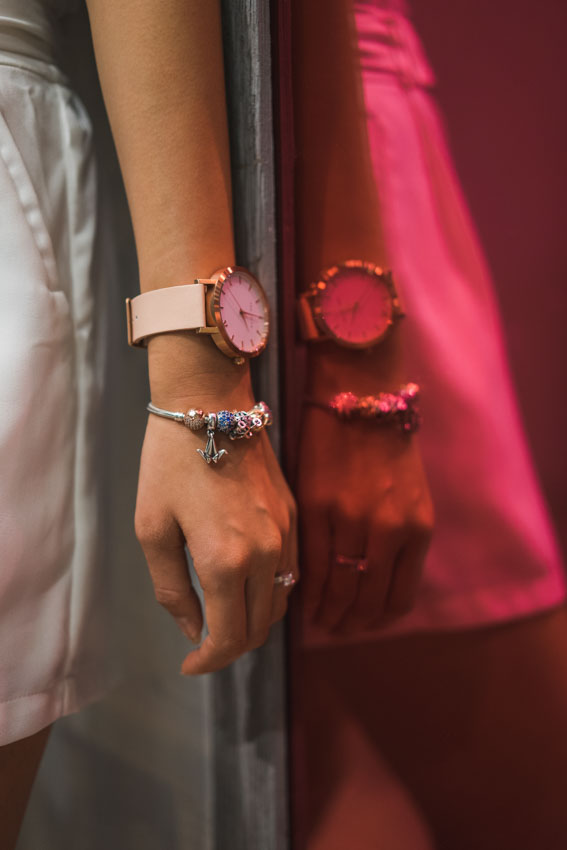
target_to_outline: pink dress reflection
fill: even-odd
[[[409,376],[422,386],[423,424],[420,440],[437,510],[437,526],[415,610],[379,635],[478,626],[531,614],[560,604],[565,596],[564,576],[557,546],[528,451],[513,390],[492,283],[451,160],[439,115],[428,90],[435,80],[403,4],[393,1],[355,0],[355,8],[372,163],[378,190],[389,261],[408,315],[404,320],[409,350]],[[310,626],[303,638],[306,645],[331,643],[335,640]]]

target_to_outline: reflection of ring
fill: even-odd
[[[286,573],[276,574],[274,578],[274,584],[280,584],[286,587],[290,587],[294,586],[297,580],[291,571]]]
[[[368,571],[368,559],[363,557],[351,557],[337,554],[335,557],[335,563],[339,566],[344,567],[352,571],[357,572],[364,573]]]

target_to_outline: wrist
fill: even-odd
[[[354,350],[341,347],[331,341],[313,343],[309,346],[307,392],[310,396],[323,400],[340,392],[349,391],[358,395],[374,394],[383,391],[395,391],[403,384],[410,380],[404,358],[402,328],[395,325],[387,338],[373,348],[364,350]]]
[[[206,336],[199,336],[188,331],[154,335],[148,342],[148,362],[151,399],[158,406],[170,409],[183,409],[191,407],[228,408],[248,408],[253,400],[249,364],[237,365],[217,349]]]

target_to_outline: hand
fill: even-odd
[[[249,440],[231,441],[220,436],[218,442],[229,451],[218,467],[206,464],[195,450],[205,444],[204,431],[192,432],[178,423],[150,415],[142,452],[136,511],[136,532],[149,566],[157,601],[169,611],[193,642],[199,642],[204,617],[197,595],[191,584],[184,549],[187,542],[204,595],[208,634],[201,646],[187,655],[180,671],[186,674],[197,674],[219,670],[248,650],[260,646],[267,638],[271,625],[285,615],[289,590],[273,583],[276,572],[291,572],[298,577],[295,504],[264,431]],[[250,398],[234,400],[233,406],[249,409],[254,401]],[[178,400],[171,409],[183,409]],[[208,409],[218,409],[224,406],[210,404]]]
[[[333,413],[308,405],[304,412],[301,433],[297,493],[301,523],[302,599],[306,618],[335,633],[356,633],[371,629],[409,611],[414,600],[433,527],[433,509],[416,438],[360,420],[340,421]],[[336,554],[368,560],[368,570],[362,573],[334,563]]]

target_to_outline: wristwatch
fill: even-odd
[[[208,334],[223,353],[241,363],[260,354],[266,346],[270,328],[269,309],[266,295],[259,281],[246,269],[233,265],[216,272],[208,279],[197,279],[191,284],[171,286],[148,291],[126,301],[128,341],[131,346],[144,346],[149,336],[160,333],[183,330],[192,330],[199,334]]]
[[[317,281],[313,282],[298,300],[300,332],[304,340],[316,340],[331,339],[340,345],[352,348],[370,348],[384,339],[396,320],[404,315],[391,273],[371,263],[358,260],[350,260],[324,270]]]

